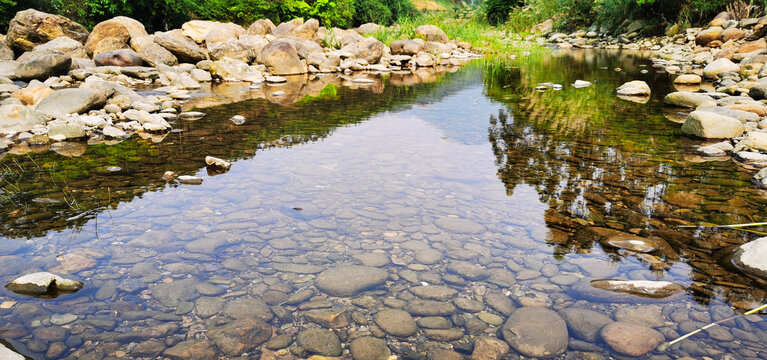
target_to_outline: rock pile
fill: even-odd
[[[379,25],[366,24],[357,29],[324,28],[314,19],[296,19],[275,26],[270,20],[258,20],[246,29],[236,24],[196,20],[185,23],[181,29],[148,34],[141,22],[121,16],[97,24],[89,34],[83,26],[63,17],[29,9],[16,14],[5,36],[0,35],[0,135],[5,135],[4,143],[11,147],[34,137],[37,144],[88,138],[122,140],[134,134],[160,134],[170,131],[183,102],[190,98],[190,92],[200,89],[208,82],[248,82],[257,84],[286,75],[329,73],[412,71],[419,67],[456,66],[476,56],[468,43],[452,41],[437,26],[427,25],[417,28],[417,39],[393,41],[390,48],[374,38],[364,36]],[[155,88],[157,95],[142,95],[135,91],[136,87]]]

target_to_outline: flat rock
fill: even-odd
[[[398,309],[384,309],[377,313],[374,318],[375,323],[383,330],[390,335],[402,337],[406,337],[414,335],[418,329],[415,321],[409,313]]]
[[[632,323],[622,322],[617,322],[606,325],[600,332],[602,339],[615,351],[621,354],[631,356],[641,356],[652,351],[665,341],[665,337],[659,332],[650,328]]]
[[[475,281],[487,279],[491,275],[488,271],[479,265],[467,262],[459,261],[453,261],[447,266],[446,270],[451,273],[453,273],[471,281]]]
[[[413,315],[420,316],[444,316],[453,314],[456,310],[455,306],[449,303],[429,300],[412,300],[405,305],[404,310]]]
[[[64,278],[60,276],[47,272],[39,272],[22,276],[15,279],[5,286],[10,290],[21,293],[38,295],[47,293],[58,290],[65,291],[76,291],[82,289],[84,284],[82,282]]]
[[[246,318],[227,323],[223,325],[213,327],[206,333],[208,338],[225,354],[231,357],[240,355],[246,352],[251,352],[270,338],[272,334],[272,327],[260,319],[252,318]]]
[[[326,270],[319,274],[315,280],[315,285],[322,291],[330,295],[341,297],[352,296],[362,291],[376,287],[384,283],[388,278],[388,272],[381,269],[371,267],[348,265],[344,265]]]
[[[388,348],[386,340],[376,338],[367,336],[355,339],[350,343],[349,347],[353,360],[384,360],[388,359],[392,352]]]
[[[424,299],[431,300],[446,301],[450,299],[458,293],[458,291],[451,288],[444,286],[434,285],[425,286],[411,287],[410,292],[419,297]]]
[[[512,313],[502,328],[502,334],[507,343],[518,352],[525,356],[539,358],[548,358],[560,355],[567,349],[569,337],[566,323],[556,312],[547,309],[534,307],[524,307],[516,310]]]
[[[435,220],[435,224],[441,228],[448,231],[458,233],[474,234],[479,233],[485,230],[484,226],[471,220],[448,217],[443,217]]]
[[[598,341],[598,336],[600,331],[604,326],[613,322],[613,320],[604,314],[592,310],[577,308],[566,308],[559,312],[560,316],[564,319],[567,324],[568,328],[574,337],[593,343]]]
[[[216,358],[217,352],[213,344],[207,340],[202,340],[195,339],[183,341],[168,349],[164,353],[165,356],[173,360],[202,360]]]
[[[321,329],[307,329],[307,330],[300,331],[296,337],[297,344],[310,354],[333,357],[342,355],[342,349],[340,340],[334,332]]]
[[[666,281],[632,280],[612,280],[606,279],[604,280],[595,280],[591,281],[591,285],[597,288],[616,292],[620,292],[643,297],[658,298],[664,298],[687,290],[684,286]]]
[[[80,114],[104,105],[109,95],[96,90],[80,88],[70,88],[55,91],[40,101],[35,110],[50,116],[59,116],[67,114]]]

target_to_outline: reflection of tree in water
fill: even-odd
[[[754,216],[767,210],[762,195],[749,184],[747,173],[742,173],[730,162],[693,163],[685,160],[684,148],[690,146],[691,139],[680,139],[675,129],[662,118],[659,105],[642,105],[617,100],[612,94],[616,80],[603,79],[603,86],[594,86],[574,94],[564,92],[539,94],[532,91],[535,84],[559,75],[547,73],[526,73],[526,67],[490,69],[485,81],[487,95],[510,106],[490,117],[489,138],[499,170],[498,175],[511,195],[519,184],[528,184],[536,189],[542,201],[550,205],[544,216],[550,231],[549,238],[555,256],[590,252],[597,242],[617,262],[631,256],[661,277],[678,261],[684,261],[692,267],[690,290],[699,301],[706,302],[717,295],[746,308],[753,301],[763,301],[764,290],[751,279],[720,265],[716,259],[728,246],[745,242],[750,236],[735,232],[689,231],[677,227],[701,222],[730,223],[758,221]],[[669,244],[669,249],[645,253],[606,246],[607,235],[617,232]],[[577,72],[569,78],[584,76]],[[562,62],[575,61],[569,57]]]

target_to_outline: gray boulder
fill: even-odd
[[[22,80],[27,80],[34,79],[45,80],[50,77],[67,74],[71,66],[72,60],[70,56],[60,53],[56,53],[47,55],[27,61],[21,62],[16,65],[12,78]]]
[[[154,42],[163,47],[175,55],[180,62],[195,63],[207,59],[207,55],[205,51],[193,41],[189,38],[177,36],[166,33],[157,33],[154,38]]]
[[[444,43],[448,43],[449,39],[445,32],[438,27],[434,25],[423,25],[418,27],[415,31],[416,35],[423,37],[427,41],[434,41]]]
[[[276,40],[265,46],[258,57],[258,62],[266,66],[270,73],[277,75],[303,74],[308,71],[307,67],[300,59],[295,48],[291,42],[283,40]]]
[[[737,119],[743,123],[750,122],[758,122],[760,118],[757,114],[747,111],[735,110],[724,107],[716,106],[705,106],[698,109],[697,110],[710,112],[725,116],[731,117]]]
[[[13,60],[15,57],[13,50],[7,45],[4,35],[0,34],[0,61],[5,60]]]
[[[6,37],[6,41],[11,47],[21,51],[29,51],[38,45],[44,44],[60,36],[66,36],[82,43],[84,43],[88,36],[88,32],[85,27],[65,17],[46,13],[32,9],[28,9],[17,13],[10,23]]]
[[[144,63],[140,55],[131,49],[120,49],[100,53],[93,58],[97,66],[115,66],[120,67],[143,66]]]
[[[267,19],[261,19],[255,21],[247,30],[248,35],[260,36],[264,36],[272,33],[272,32],[275,27],[271,20]]]
[[[569,338],[566,322],[555,312],[544,308],[528,307],[522,307],[512,313],[502,328],[503,337],[509,345],[522,355],[534,358],[550,358],[562,354],[567,349]]]
[[[690,108],[696,108],[701,105],[708,104],[715,105],[714,99],[707,95],[700,93],[696,93],[685,91],[679,92],[673,92],[666,95],[663,100],[665,104],[675,106]]]
[[[76,88],[70,88],[55,91],[46,97],[34,109],[52,117],[68,114],[80,114],[104,105],[111,94],[98,91],[92,89]]]
[[[32,51],[33,53],[40,54],[49,54],[55,52],[61,52],[73,58],[87,58],[88,55],[83,44],[78,41],[68,37],[63,36],[52,40],[44,44],[36,46]],[[20,59],[19,61],[24,61]]]
[[[743,123],[735,118],[711,112],[698,110],[690,113],[681,128],[683,133],[703,138],[731,138],[741,135],[745,130]]]
[[[623,96],[648,96],[651,94],[651,90],[648,84],[643,81],[636,80],[625,83],[616,89],[616,94]]]
[[[165,48],[153,42],[141,47],[138,53],[142,60],[149,65],[153,67],[156,67],[161,64],[170,66],[174,66],[178,64],[178,58]]]
[[[252,54],[245,46],[242,42],[237,39],[231,39],[226,41],[220,42],[207,43],[206,45],[212,60],[221,60],[225,58],[229,58],[239,60],[246,62],[250,62],[252,58]]]
[[[57,140],[61,141],[69,139],[79,139],[87,137],[84,127],[82,125],[74,123],[59,123],[55,124],[49,125],[48,132],[48,137],[53,140]]]
[[[17,104],[0,106],[0,134],[13,134],[32,130],[35,126],[42,125],[44,126],[48,117],[42,113],[31,109],[25,106]]]

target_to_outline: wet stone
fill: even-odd
[[[195,305],[197,315],[203,318],[207,318],[212,316],[220,312],[223,307],[225,300],[220,298],[212,297],[202,297],[196,300]]]
[[[216,350],[212,343],[206,340],[186,340],[175,345],[164,352],[164,356],[165,356],[173,360],[201,360],[215,358],[216,356]]]
[[[470,357],[471,360],[498,360],[508,353],[510,349],[509,345],[502,340],[492,337],[481,336],[477,338],[474,343],[474,348]]]
[[[432,285],[428,286],[424,286],[412,287],[409,289],[411,293],[423,299],[431,300],[446,301],[450,299],[458,293],[458,291],[448,287],[442,286],[437,286]]]
[[[631,356],[641,356],[653,350],[658,346],[665,341],[665,337],[657,331],[647,327],[631,323],[621,322],[615,322],[605,326],[600,332],[602,339],[615,351],[621,354]]]
[[[488,271],[483,268],[479,265],[471,263],[459,261],[452,261],[447,267],[447,271],[453,273],[462,277],[467,280],[472,281],[477,281],[487,279],[490,275]]]
[[[326,270],[319,274],[315,280],[315,285],[322,291],[333,296],[352,296],[362,291],[376,287],[384,283],[388,277],[388,272],[377,268],[361,266],[340,266]]]
[[[361,337],[353,340],[350,344],[349,348],[354,360],[387,360],[391,354],[386,341],[372,337]]]
[[[458,298],[453,300],[453,304],[459,309],[466,312],[473,313],[481,312],[484,308],[484,304],[478,301],[466,298]]]
[[[661,306],[657,305],[649,305],[645,306],[633,306],[620,308],[615,313],[615,320],[651,327],[659,327],[664,325],[664,317],[661,312],[662,310]]]
[[[466,358],[459,353],[451,350],[435,348],[428,351],[427,356],[427,360],[463,360]]]
[[[563,354],[568,345],[569,337],[565,321],[556,313],[548,309],[532,307],[524,307],[514,311],[507,320],[502,329],[503,337],[509,345],[522,355],[530,357],[546,358]]]
[[[503,324],[504,320],[504,319],[497,315],[486,312],[483,311],[478,314],[477,315],[478,318],[486,323],[490,325],[499,326]]]
[[[188,301],[196,299],[198,296],[195,286],[199,283],[196,279],[190,278],[179,280],[166,284],[158,285],[152,289],[152,293],[153,297],[166,307],[175,308],[182,301]]]
[[[331,331],[320,329],[307,329],[307,330],[300,331],[296,337],[296,343],[304,350],[311,354],[334,357],[335,356],[340,356],[342,352],[341,341],[335,333]]]
[[[418,327],[422,328],[433,329],[449,329],[452,325],[448,319],[441,317],[424,317],[419,319],[418,318],[417,323]]]
[[[416,321],[413,319],[411,315],[404,311],[396,309],[384,309],[377,313],[374,318],[375,323],[385,332],[394,336],[404,337],[413,336],[417,331]]]
[[[351,322],[351,317],[349,313],[346,309],[314,309],[316,310],[311,310],[304,313],[304,317],[309,321],[326,328],[340,328],[348,326]]]
[[[208,338],[215,343],[220,350],[229,356],[236,356],[251,351],[268,340],[272,334],[272,327],[260,319],[250,318],[233,321],[229,323],[211,328],[207,333]]]
[[[464,336],[464,332],[462,329],[454,328],[448,329],[427,329],[423,330],[425,336],[430,340],[435,341],[448,342],[455,341],[462,338]]]
[[[443,258],[442,252],[434,249],[426,249],[422,250],[417,250],[415,253],[415,261],[425,265],[432,265],[441,262]]]
[[[158,355],[163,352],[166,348],[165,344],[161,341],[156,339],[152,339],[138,343],[136,347],[129,354],[136,357],[153,357]]]
[[[508,315],[512,313],[515,308],[512,301],[508,296],[495,292],[488,292],[484,297],[485,302],[492,308],[504,315]]]
[[[574,337],[591,342],[597,342],[599,331],[606,325],[613,322],[613,320],[603,314],[597,312],[592,310],[576,308],[568,308],[560,311],[559,314],[564,319],[567,324],[568,328]]]
[[[403,309],[412,315],[421,316],[444,316],[453,314],[456,310],[455,306],[449,303],[426,300],[414,300],[409,302]]]
[[[304,289],[291,294],[285,301],[285,304],[291,305],[295,305],[300,304],[305,302],[314,296],[314,291],[310,289]]]
[[[241,298],[234,300],[228,301],[224,306],[222,313],[234,319],[257,318],[266,321],[271,321],[274,316],[273,312],[266,303],[259,299],[253,298]]]
[[[293,342],[293,338],[289,335],[283,334],[281,335],[276,335],[269,339],[264,345],[267,349],[272,350],[277,350],[287,348]]]
[[[389,258],[385,253],[367,253],[365,254],[354,255],[354,258],[361,262],[363,265],[371,267],[379,267],[388,265],[390,263]]]

